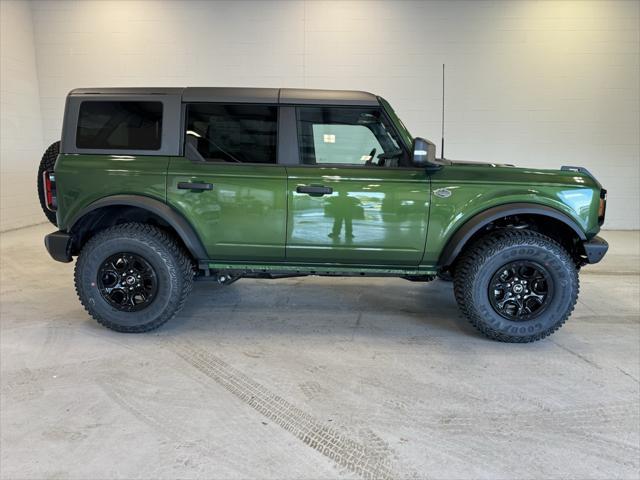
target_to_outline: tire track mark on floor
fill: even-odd
[[[586,363],[591,366],[602,371],[602,367],[595,362],[589,359],[583,355],[559,343],[552,339],[549,341],[566,352],[572,355]]]
[[[299,384],[299,388],[308,400],[323,401],[329,396],[329,391],[317,382],[315,381],[307,381]]]
[[[618,371],[619,371],[624,375],[632,379],[635,383],[640,384],[640,381],[632,375],[627,372],[619,367],[616,367]]]
[[[419,418],[418,424],[425,429],[436,432],[463,436],[472,433],[479,433],[492,435],[531,434],[543,427],[546,432],[568,438],[583,437],[595,446],[601,443],[595,433],[601,431],[613,434],[620,434],[631,431],[630,425],[637,424],[640,419],[638,403],[627,403],[616,405],[599,405],[552,410],[504,413],[478,411],[477,415],[459,414],[453,411],[436,416],[432,412],[416,410],[416,414]],[[620,441],[618,445],[619,450],[629,452],[636,458],[640,450],[639,444]],[[417,422],[408,420],[400,420],[395,424],[407,428],[415,426]],[[385,424],[384,418],[379,417],[374,420]]]
[[[498,465],[508,471],[511,466],[510,462],[505,460],[501,452],[494,449],[490,443],[466,441],[470,437],[495,437],[508,438],[516,436],[529,436],[537,442],[547,443],[555,439],[559,442],[574,442],[582,445],[581,449],[611,462],[624,462],[637,467],[640,450],[637,433],[627,438],[632,429],[631,425],[637,425],[640,420],[640,408],[637,402],[626,403],[585,405],[580,407],[515,412],[479,411],[473,414],[461,414],[453,410],[436,414],[426,406],[415,405],[410,416],[391,416],[383,410],[369,420],[375,423],[409,429],[419,428],[427,435],[429,431],[437,438],[434,442],[432,455],[447,455],[459,462],[478,464],[494,467]],[[616,445],[619,455],[608,454],[612,445]],[[465,444],[465,451],[460,450],[455,444]],[[604,435],[620,438],[613,441]],[[558,442],[558,449],[563,446]]]
[[[480,412],[476,415],[459,415],[453,412],[445,415],[435,416],[426,412],[421,418],[424,425],[435,428],[452,430],[459,429],[466,431],[473,426],[485,428],[494,425],[505,425],[514,430],[530,429],[545,424],[549,429],[578,428],[587,429],[600,426],[606,426],[611,428],[622,427],[638,421],[640,417],[639,407],[638,403],[625,403],[623,404],[599,405],[551,410],[512,412],[508,413],[496,412]]]
[[[125,357],[120,356],[107,359],[86,360],[79,362],[51,366],[2,371],[0,375],[0,394],[9,398],[25,401],[41,396],[48,390],[55,389],[76,388],[80,385],[91,384],[95,375],[107,371],[119,362],[125,361]]]
[[[390,479],[399,477],[392,467],[389,451],[379,452],[342,434],[334,428],[328,426],[269,390],[246,375],[210,353],[188,342],[179,342],[171,339],[167,345],[178,356],[252,408],[315,450],[331,460],[340,468],[345,469],[366,479]]]
[[[54,322],[50,322],[45,327],[46,335],[40,350],[37,354],[37,359],[46,359],[52,356],[55,357],[61,350],[64,351],[64,349],[60,347],[65,346],[67,338],[64,333]]]
[[[216,460],[223,456],[227,466],[244,476],[250,476],[252,472],[246,468],[246,459],[221,445],[211,445],[208,440],[181,423],[173,420],[173,415],[165,415],[154,407],[154,399],[139,393],[140,383],[122,376],[118,379],[111,377],[104,376],[96,381],[107,397],[121,408],[128,412],[141,422],[173,442],[177,457],[185,464],[190,464],[201,475],[206,475],[207,471],[200,468],[198,460],[198,455]],[[163,404],[175,402],[159,402]]]

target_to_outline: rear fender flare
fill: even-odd
[[[572,230],[580,240],[584,241],[588,239],[581,227],[572,219],[566,214],[554,208],[543,205],[524,203],[513,203],[492,207],[477,214],[463,224],[449,239],[439,258],[438,266],[443,267],[451,265],[455,260],[468,241],[480,230],[495,220],[509,216],[531,214],[549,217],[561,221]]]
[[[91,212],[104,207],[115,206],[128,206],[140,208],[156,215],[168,223],[177,233],[193,257],[197,260],[204,260],[208,258],[206,251],[198,235],[189,222],[179,213],[166,204],[159,200],[148,197],[136,195],[112,195],[114,196],[105,197],[92,203],[76,214],[69,223],[68,232],[72,233],[74,229],[84,216]]]

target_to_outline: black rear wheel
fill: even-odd
[[[75,275],[76,289],[81,302],[89,314],[101,324],[116,331],[133,333],[149,331],[157,328],[175,316],[183,306],[192,288],[194,272],[190,257],[172,236],[153,226],[145,224],[130,223],[113,226],[98,233],[83,246],[76,264]]]
[[[44,189],[43,172],[53,172],[56,160],[60,150],[60,142],[58,141],[50,145],[42,156],[39,166],[37,180],[37,187],[40,205],[45,215],[50,222],[55,225],[57,225],[56,214],[47,208]]]
[[[550,335],[562,326],[574,309],[579,289],[579,281],[575,263],[565,249],[552,239],[534,231],[507,229],[481,238],[464,251],[455,271],[454,286],[455,296],[461,310],[478,330],[489,338],[500,341],[520,343],[536,341]]]
[[[148,307],[156,299],[158,288],[158,276],[153,266],[142,256],[128,252],[119,252],[106,259],[100,267],[97,277],[97,286],[102,297],[114,308],[120,311],[131,312],[138,311]]]

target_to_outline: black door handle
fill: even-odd
[[[311,196],[321,196],[334,193],[332,187],[320,186],[299,186],[295,189],[297,193],[303,193],[307,194]]]
[[[179,182],[177,186],[178,189],[193,190],[212,190],[214,185],[210,183],[194,182]]]

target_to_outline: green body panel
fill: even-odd
[[[120,194],[130,194],[151,197],[164,202],[166,198],[166,174],[169,157],[118,155],[88,155],[62,154],[58,157],[55,168],[58,203],[58,227],[63,230],[72,227],[69,223],[79,212],[95,201],[105,197]]]
[[[168,203],[193,226],[213,262],[263,262],[263,268],[282,269],[285,263],[314,270],[319,266],[341,265],[355,269],[361,266],[384,270],[396,268],[408,275],[434,271],[441,253],[455,232],[477,214],[495,206],[523,202],[551,207],[571,218],[590,239],[600,230],[597,217],[600,184],[588,175],[573,172],[455,163],[429,173],[422,169],[399,168],[395,169],[336,166],[319,167],[192,162],[186,158],[120,155],[59,155],[55,170],[58,193],[58,222],[61,229],[68,229],[70,220],[96,200],[114,195],[127,194],[150,197]],[[316,197],[295,192],[299,185],[327,186],[333,188],[333,194]],[[211,191],[180,190],[177,182],[203,182],[215,185]],[[452,194],[447,198],[432,193],[445,188]],[[353,238],[347,235],[349,227]]]
[[[424,169],[394,169],[339,166],[287,166],[288,178],[288,201],[286,259],[291,262],[316,263],[394,265],[418,265],[423,255],[426,235],[429,209],[429,179]],[[332,188],[334,193],[316,197],[296,192],[297,186],[323,186]]]
[[[76,215],[96,200],[114,195],[127,194],[150,197],[167,203],[191,224],[204,245],[213,268],[242,268],[301,271],[356,272],[365,269],[371,274],[396,272],[399,276],[434,273],[441,253],[454,233],[477,214],[496,206],[523,202],[551,207],[571,218],[589,239],[598,232],[599,183],[587,174],[555,170],[542,170],[481,164],[455,163],[429,173],[425,169],[399,168],[394,169],[341,166],[291,166],[194,162],[182,157],[111,155],[63,155],[59,156],[55,168],[58,197],[58,221],[60,229],[67,230]],[[295,191],[301,185],[325,186],[334,189],[332,194],[317,197]],[[214,184],[211,191],[178,190],[177,182],[201,182]],[[445,196],[437,195],[439,189],[446,189]]]
[[[167,179],[167,203],[187,218],[198,234],[210,258],[219,260],[272,261],[282,261],[285,257],[286,217],[286,190],[287,180],[285,166],[274,165],[238,164],[208,162],[195,162],[183,157],[171,157]],[[208,192],[177,189],[178,182],[198,182],[211,183],[214,188]]]
[[[581,227],[587,237],[593,237],[600,229],[597,221],[600,185],[588,175],[567,171],[518,168],[485,164],[476,164],[454,163],[431,174],[432,194],[432,203],[426,252],[422,264],[427,265],[435,265],[447,242],[458,229],[477,214],[495,206],[522,202],[548,206],[565,214]],[[451,194],[448,198],[442,198],[432,192],[445,187]]]

